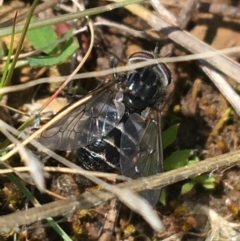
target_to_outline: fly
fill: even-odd
[[[41,134],[39,141],[50,149],[59,150],[77,150],[76,160],[77,164],[87,170],[109,172],[117,172],[120,168],[122,175],[135,179],[148,176],[163,172],[163,161],[161,131],[161,117],[157,107],[161,102],[164,89],[167,85],[171,83],[171,73],[166,64],[160,63],[153,64],[155,65],[129,71],[124,78],[119,79],[119,89],[110,87],[106,89],[83,105],[78,107]],[[138,51],[129,56],[128,63],[130,64],[142,61],[146,61],[156,58],[152,53],[145,51]],[[153,207],[157,203],[161,189],[159,189],[141,191],[141,195],[149,201]]]

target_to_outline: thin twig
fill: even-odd
[[[96,171],[78,170],[72,168],[60,167],[44,166],[43,169],[44,171],[49,172],[53,172],[64,173],[73,174],[90,175],[103,178],[110,180],[116,180],[127,181],[132,179],[127,177],[126,177],[113,173],[108,173]],[[29,167],[24,166],[20,167],[16,167],[12,168],[11,166],[7,166],[7,169],[0,169],[0,175],[4,175],[9,173],[13,173],[30,172]]]
[[[112,236],[114,231],[115,226],[119,213],[119,207],[118,209],[119,200],[115,199],[113,199],[110,204],[109,207],[109,209],[106,216],[105,223],[103,227],[101,236],[99,237],[98,241],[111,241]]]

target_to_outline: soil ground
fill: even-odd
[[[163,118],[167,126],[173,123],[180,123],[176,142],[172,147],[167,149],[166,153],[178,149],[191,149],[201,160],[237,150],[240,146],[240,123],[239,116],[232,109],[224,122],[225,114],[230,106],[224,97],[198,66],[198,61],[185,62],[169,64],[171,70],[173,74],[173,82],[166,90],[164,101]],[[212,174],[215,178],[215,188],[208,190],[201,185],[196,185],[189,193],[181,194],[182,185],[189,180],[166,187],[166,204],[159,203],[155,208],[159,214],[166,228],[164,233],[155,233],[140,216],[131,212],[122,204],[113,240],[162,240],[175,234],[181,234],[181,239],[176,237],[170,240],[207,240],[211,231],[209,217],[204,214],[193,214],[189,202],[204,205],[212,209],[220,216],[229,221],[239,222],[240,197],[239,178],[240,167],[236,166],[226,170],[222,169],[215,170]],[[100,47],[94,49],[93,53],[84,66],[81,72],[106,69],[111,65],[110,56],[114,56],[120,65],[127,64],[127,56],[137,50],[144,50],[153,51],[157,40],[149,38],[142,39],[121,32],[117,27],[105,27],[96,28],[95,45]],[[192,14],[191,18],[186,28],[188,32],[216,49],[221,49],[240,45],[240,19],[195,10]],[[104,215],[107,211],[108,205],[94,210],[90,210],[85,213],[77,213],[66,219],[59,218],[59,222],[74,240],[97,240],[101,228],[105,221]],[[24,111],[36,109],[58,86],[45,84],[40,86],[13,93],[7,95],[5,102],[8,106]],[[49,68],[44,67],[36,68],[26,67],[15,70],[11,85],[27,82],[42,77],[52,77],[70,74],[72,70],[69,62]],[[25,199],[15,185],[3,177],[1,181],[1,190],[2,196],[0,205],[0,214],[4,215],[24,208]],[[117,22],[139,30],[151,29],[145,22],[122,8],[101,15],[104,19]],[[50,227],[45,228],[38,222],[27,228],[27,239],[23,234],[16,240],[61,240]],[[0,10],[0,18],[2,22],[12,17],[17,9],[19,15],[30,7],[30,1],[13,0],[15,1],[5,1]],[[1,118],[7,123],[17,127],[25,118],[5,109],[1,109]],[[73,176],[62,175],[56,177],[49,186],[53,192],[61,193],[57,188],[56,180],[71,183],[75,183]],[[55,112],[66,105],[66,100],[58,97],[49,108]],[[178,1],[169,1],[167,8],[177,16],[181,9],[174,3]],[[172,56],[185,55],[189,52],[174,44]],[[236,7],[240,6],[237,1],[216,0],[205,3],[221,3]],[[83,56],[90,35],[86,32],[79,36],[87,42],[82,42],[81,51]],[[87,93],[92,87],[93,83],[86,80],[79,84]],[[85,1],[88,8],[106,4],[106,2],[100,1],[96,4],[91,1]],[[72,189],[62,195],[78,194],[80,192],[74,184]],[[10,41],[10,36],[1,39],[2,44],[8,49]],[[55,7],[44,14],[59,14],[60,10]],[[22,52],[31,50],[30,44],[25,40]],[[232,79],[226,78],[239,93],[239,88]],[[239,61],[240,57],[239,53],[230,55],[234,60]],[[13,240],[13,235],[8,237],[2,235],[1,240]],[[16,35],[14,49],[17,46],[19,35]],[[40,198],[46,202],[45,196],[39,195]],[[143,5],[149,7],[148,2]],[[96,17],[91,18],[96,22]],[[160,39],[159,43],[160,47],[162,43]]]

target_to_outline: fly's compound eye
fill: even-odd
[[[171,84],[172,80],[171,72],[169,68],[166,64],[162,63],[160,63],[156,65],[153,68],[153,69],[158,75],[161,81],[162,85],[162,87],[166,87],[167,85]]]
[[[166,87],[168,85],[172,82],[172,78],[170,69],[169,68],[166,64],[162,63],[156,63],[152,68],[157,74],[158,75],[160,80],[161,80],[162,87]],[[146,61],[154,59],[155,57],[152,53],[145,51],[139,51],[130,55],[128,59],[128,63],[131,64],[137,63],[142,61]]]

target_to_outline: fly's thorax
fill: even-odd
[[[145,68],[139,69],[129,73],[128,77],[124,85],[125,88],[123,96],[123,102],[128,106],[133,109],[136,109],[141,111],[148,107],[155,105],[161,97],[161,95],[163,87],[161,86],[161,82],[159,81],[159,77],[155,71],[150,67]]]
[[[148,107],[158,104],[162,96],[163,90],[167,85],[171,83],[171,73],[169,69],[165,64],[161,63],[157,63],[150,66],[134,70],[129,72],[123,85],[124,89],[123,94],[123,101],[125,105],[132,109],[136,109],[137,110],[142,111]],[[140,51],[132,54],[129,58],[129,64],[137,63],[143,61],[148,61],[154,59],[155,57],[153,54],[145,51]]]

